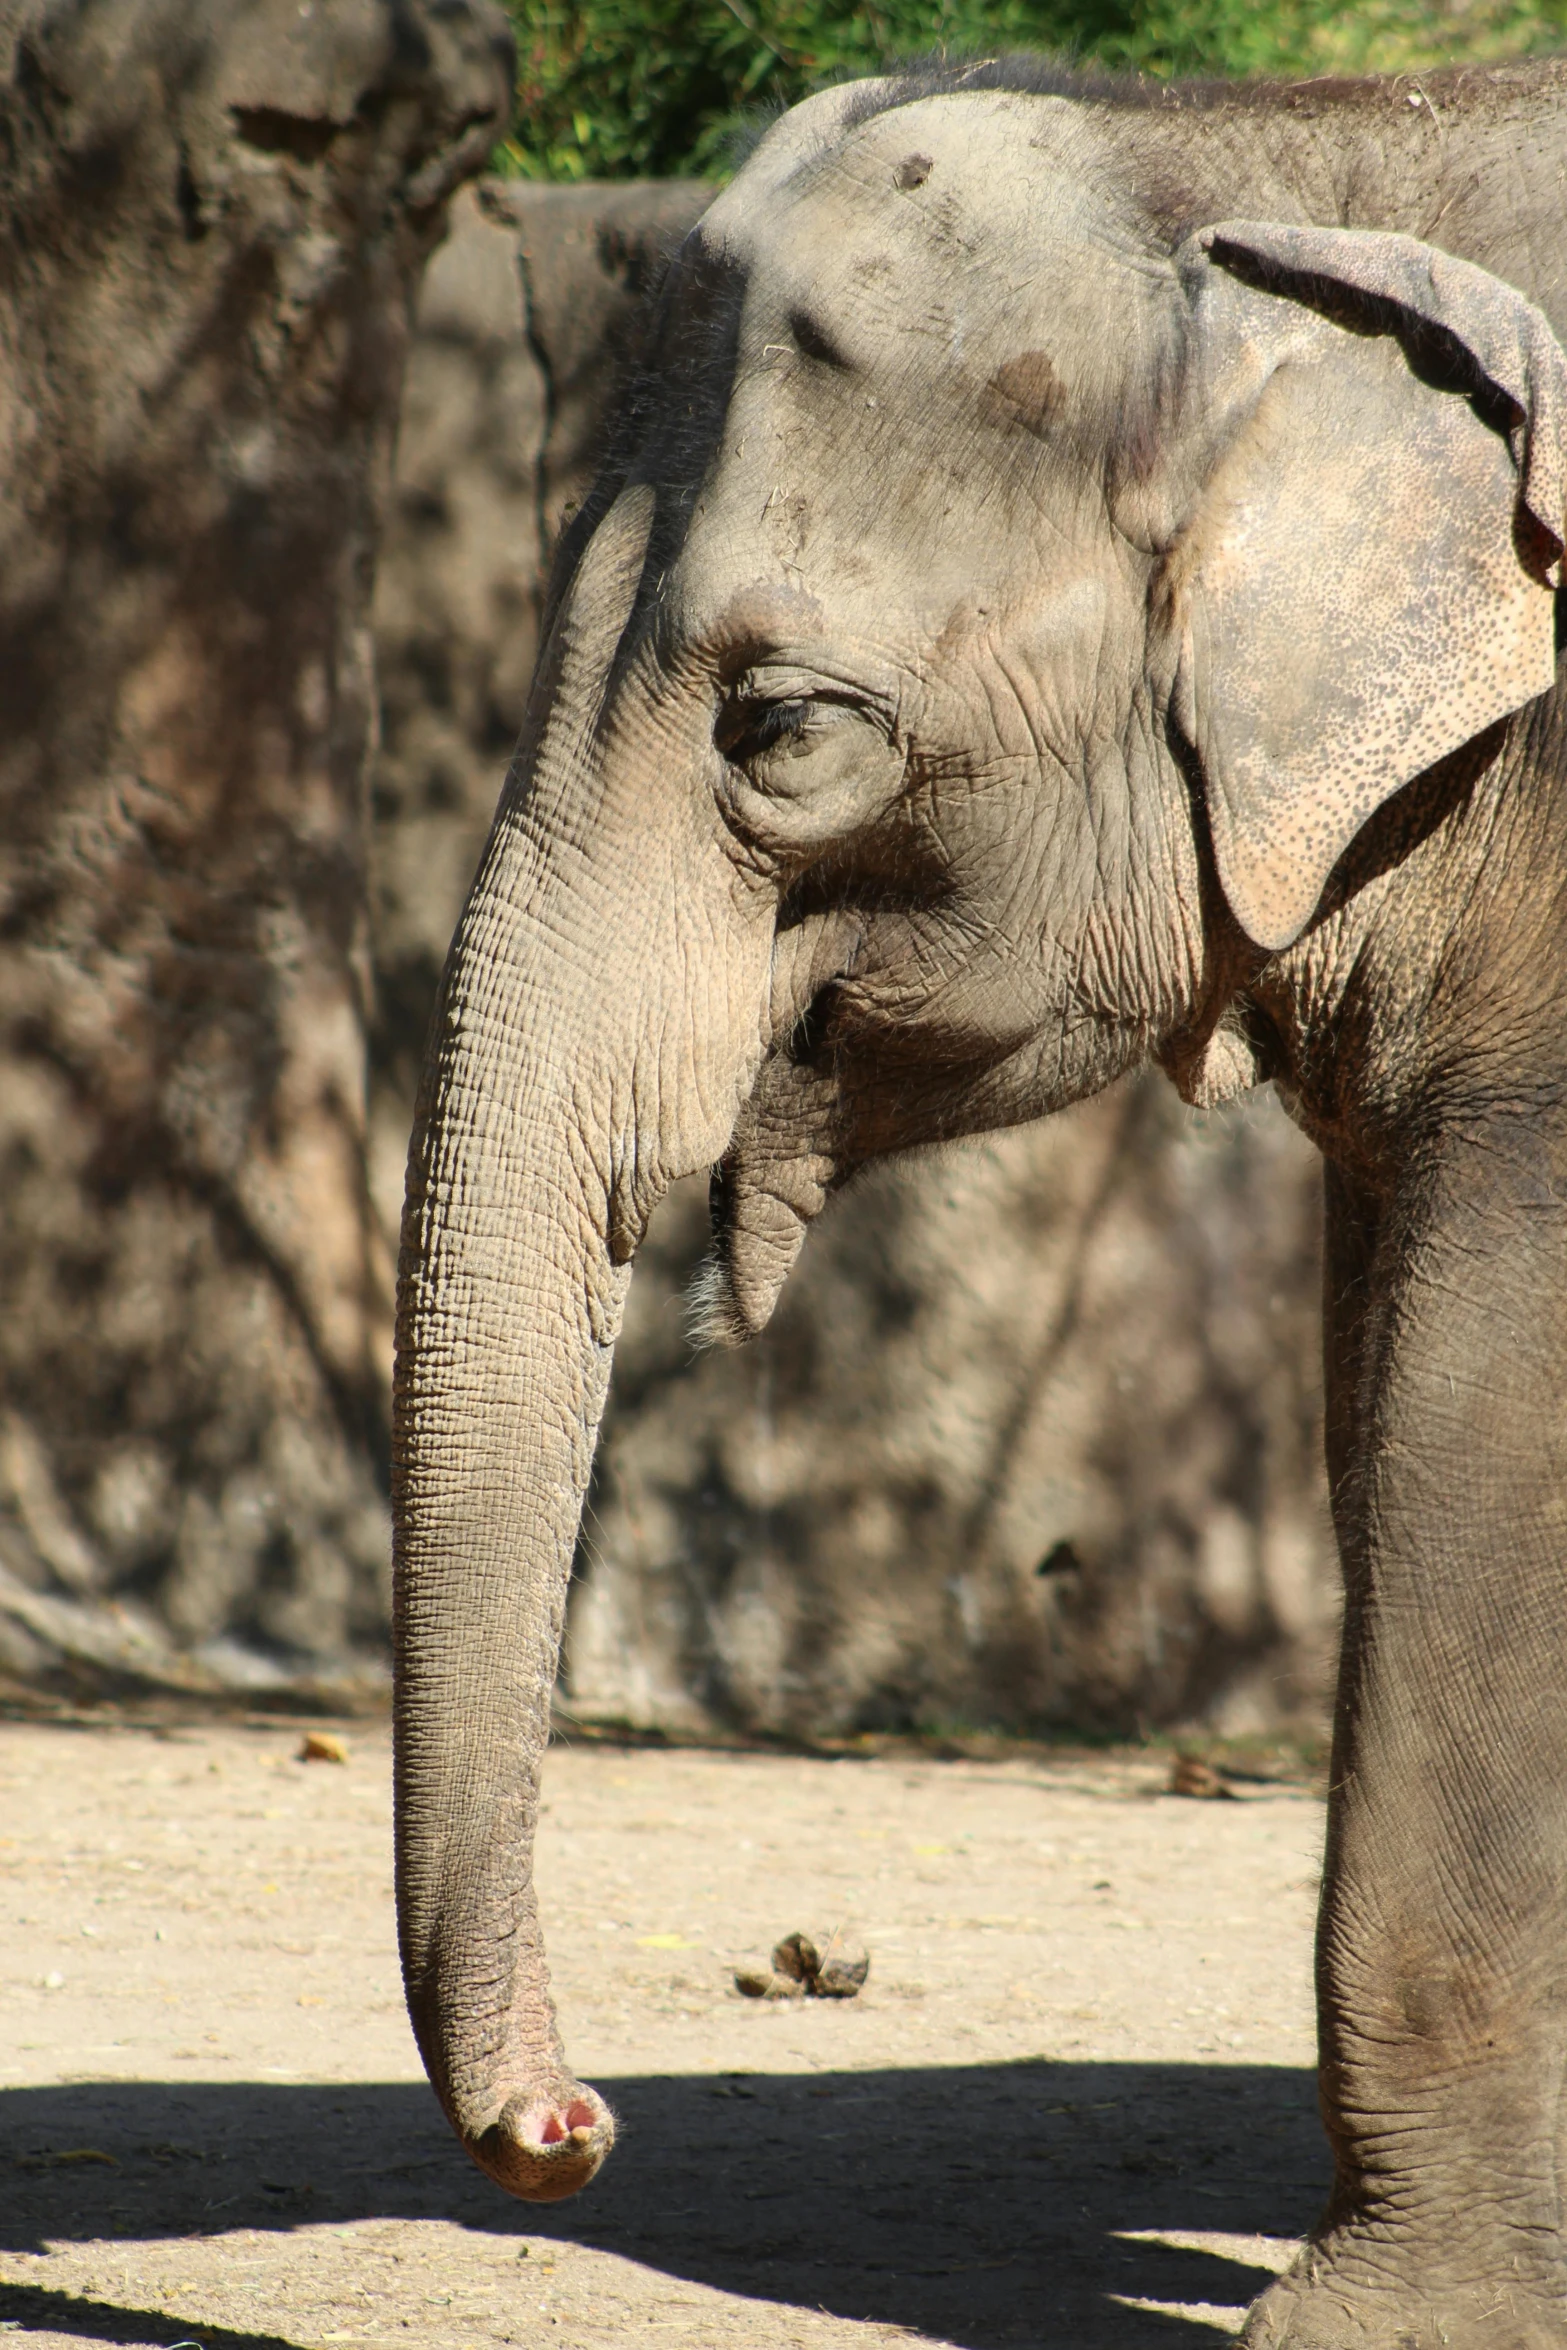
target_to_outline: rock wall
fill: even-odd
[[[454,186],[482,163],[509,106],[510,33],[480,0],[5,0],[0,23],[0,893],[0,1668],[36,1674],[71,1656],[197,1682],[293,1670],[385,1637],[387,1259],[367,1191],[364,1098],[369,979],[364,790],[376,708],[368,608],[413,288]]]
[[[488,179],[453,203],[450,233],[423,280],[404,390],[395,491],[375,594],[375,633],[381,692],[380,749],[374,777],[373,878],[377,1017],[372,1068],[372,1145],[375,1191],[386,1233],[397,1234],[411,1110],[429,1012],[455,920],[490,823],[534,668],[548,557],[562,519],[587,489],[604,413],[633,358],[640,301],[709,195],[700,182],[554,188]]]
[[[1268,1096],[1223,1117],[1196,1118],[1153,1076],[1057,1121],[869,1178],[813,1232],[770,1332],[741,1355],[691,1356],[680,1300],[706,1242],[703,1186],[687,1185],[665,1205],[637,1265],[570,1613],[564,1706],[586,1717],[809,1734],[888,1726],[1131,1727],[1200,1717],[1237,1732],[1313,1713],[1327,1688],[1337,1603],[1319,1462],[1318,1179],[1314,1156]],[[585,488],[605,406],[634,351],[638,296],[703,200],[692,186],[541,189],[489,181],[454,205],[453,233],[424,278],[376,616],[383,705],[374,848],[378,1001],[372,1121],[376,1198],[395,1229],[413,1081],[435,979],[521,717],[549,542],[565,508]]]
[[[1337,1616],[1319,1471],[1317,1173],[1310,1153],[1271,1101],[1199,1121],[1153,1077],[1050,1122],[866,1179],[813,1232],[772,1327],[740,1355],[690,1357],[680,1302],[706,1241],[700,1186],[668,1205],[638,1265],[570,1623],[569,1701],[585,1715],[799,1733],[908,1728],[1121,1731],[1202,1719],[1234,1735],[1316,1716],[1327,1686]]]

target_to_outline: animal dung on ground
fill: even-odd
[[[736,1969],[734,1981],[743,1996],[765,1999],[799,1999],[804,1997],[843,1999],[855,1997],[867,1979],[870,1961],[864,1944],[838,1929],[821,1945],[807,1933],[796,1931],[783,1938],[773,1949],[770,1966],[753,1965]]]
[[[775,1972],[801,1983],[811,1983],[820,1971],[821,1959],[814,1941],[806,1934],[796,1931],[782,1939],[775,1947],[772,1954],[772,1967]]]
[[[734,1975],[735,1986],[745,1997],[759,1999],[801,1999],[806,1995],[803,1981],[779,1974],[769,1966],[756,1965],[737,1968]]]
[[[807,1984],[812,1995],[825,1998],[851,1998],[857,1995],[867,1979],[870,1961],[868,1952],[862,1942],[839,1931],[831,1937],[819,1960],[814,1977]]]

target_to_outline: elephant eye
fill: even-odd
[[[781,743],[796,743],[805,732],[812,715],[812,703],[802,700],[765,702],[752,700],[733,703],[721,713],[715,732],[715,745],[729,762],[742,765]]]

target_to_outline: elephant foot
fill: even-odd
[[[581,2084],[571,2084],[560,2096],[510,2100],[497,2121],[473,2139],[463,2135],[468,2151],[489,2176],[516,2197],[536,2203],[567,2199],[589,2183],[615,2145],[615,2117],[597,2093]]]
[[[1463,2283],[1442,2273],[1445,2263],[1426,2264],[1379,2246],[1373,2254],[1363,2245],[1337,2246],[1332,2238],[1306,2248],[1298,2262],[1254,2303],[1240,2339],[1245,2350],[1567,2350],[1567,2276],[1555,2292],[1522,2280],[1517,2262],[1499,2255],[1488,2284]]]

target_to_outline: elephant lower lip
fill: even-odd
[[[754,1159],[743,1150],[725,1159],[713,1171],[710,1198],[713,1249],[691,1290],[690,1334],[699,1342],[736,1346],[759,1334],[770,1319],[782,1287],[799,1254],[808,1226],[824,1208],[835,1170],[825,1155]]]

